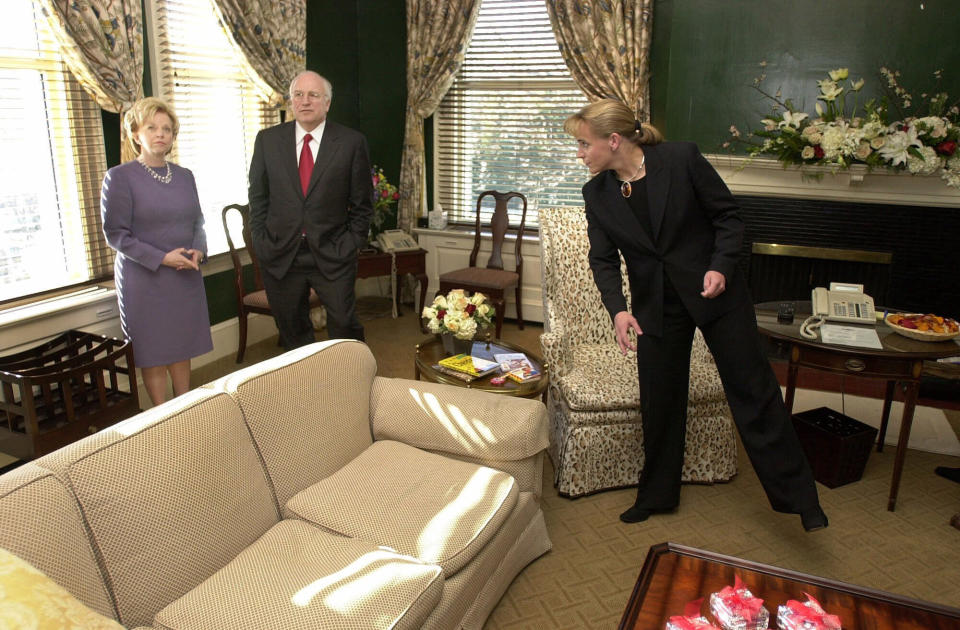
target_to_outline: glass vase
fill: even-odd
[[[456,354],[471,354],[474,338],[466,339],[461,339],[450,333],[445,332],[440,334],[441,341],[445,352],[449,357]]]

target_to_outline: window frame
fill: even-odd
[[[185,120],[189,121],[188,113],[179,108],[175,98],[171,98],[170,91],[164,88],[164,84],[174,73],[164,68],[163,55],[158,53],[159,48],[172,45],[163,31],[158,13],[161,9],[158,5],[166,0],[144,0],[144,17],[145,31],[148,35],[145,44],[148,60],[151,93],[170,102],[180,120],[180,132],[170,155],[174,162],[194,172],[200,197],[201,206],[205,219],[204,227],[206,231],[210,260],[218,264],[205,266],[205,276],[232,268],[229,257],[221,216],[223,206],[233,203],[249,203],[247,198],[249,163],[252,156],[254,139],[260,130],[280,123],[282,107],[268,106],[268,97],[251,77],[254,72],[227,34],[223,34],[238,59],[237,73],[242,76],[248,88],[260,98],[262,103],[260,119],[265,123],[254,129],[244,125],[245,144],[249,146],[249,153],[244,161],[242,196],[223,201],[218,207],[205,207],[204,183],[205,177],[196,174],[197,167],[179,162],[180,145],[185,132]],[[217,241],[222,241],[222,249],[209,249]],[[272,110],[272,117],[265,110]]]
[[[37,52],[11,47],[0,50],[0,66],[4,71],[36,73],[44,110],[38,114],[45,120],[42,134],[50,146],[49,156],[53,186],[52,197],[56,210],[55,220],[60,226],[59,239],[65,256],[63,272],[52,284],[44,283],[39,290],[35,290],[42,277],[30,276],[16,283],[15,294],[0,293],[0,308],[33,302],[41,298],[64,293],[110,279],[113,273],[113,254],[102,233],[100,218],[100,186],[107,167],[100,107],[73,75],[65,61],[51,26],[36,3],[28,0],[17,10],[29,10],[32,14]],[[39,239],[35,247],[44,250],[34,255],[43,259],[49,247],[43,241],[51,239],[48,234],[45,239]],[[41,201],[40,216],[47,215],[46,202]]]
[[[482,184],[475,190],[466,190],[466,162],[472,152],[465,148],[470,142],[464,129],[470,115],[459,118],[451,117],[452,99],[463,99],[466,91],[511,94],[527,91],[534,97],[542,90],[574,91],[579,98],[570,100],[562,117],[556,116],[556,128],[549,131],[556,155],[557,141],[566,144],[566,135],[562,127],[563,120],[588,102],[587,97],[577,85],[562,59],[558,46],[549,65],[542,64],[543,57],[531,52],[530,67],[539,59],[541,69],[547,76],[541,77],[519,76],[509,79],[484,76],[484,62],[475,60],[471,63],[471,50],[477,34],[476,30],[466,50],[464,62],[432,118],[432,190],[434,203],[442,206],[448,214],[449,224],[454,229],[470,229],[475,225],[476,199],[481,192],[490,188]],[[543,202],[548,185],[542,184],[526,190],[521,185],[511,189],[524,194],[528,201],[526,229],[532,232],[539,231],[538,208],[556,205],[582,205],[580,189],[590,176],[576,157],[576,146],[571,138],[568,146],[569,160],[557,160],[552,163],[564,166],[563,185],[560,203]],[[511,10],[528,11],[535,5],[543,10],[542,22],[547,23],[551,39],[553,34],[545,6],[540,2],[528,2],[521,6],[510,0],[482,0],[503,23],[513,22]],[[515,202],[508,205],[511,226],[518,224],[520,204]],[[481,225],[488,225],[493,205],[485,203],[481,211]],[[484,3],[476,25],[479,30],[484,24]],[[498,167],[498,173],[509,173],[509,167]],[[538,155],[545,156],[552,152],[545,147]],[[452,178],[447,174],[458,169],[460,174]],[[532,135],[533,143],[542,139],[542,135]],[[470,110],[469,104],[460,106],[465,110]],[[462,148],[455,151],[450,148],[458,145]],[[482,48],[478,56],[482,59],[484,52]],[[513,96],[518,103],[523,97]],[[524,73],[524,68],[513,72]],[[484,97],[477,96],[474,102]],[[557,77],[560,72],[565,78]]]

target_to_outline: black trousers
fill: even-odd
[[[364,340],[364,330],[356,314],[355,273],[333,282],[326,280],[320,273],[312,254],[304,241],[286,275],[278,280],[266,272],[262,276],[268,300],[278,328],[282,345],[288,350],[312,343],[316,340],[312,323],[309,316],[309,291],[312,287],[326,309],[328,334],[331,339],[344,338]]]
[[[818,496],[811,469],[797,437],[784,403],[779,385],[762,348],[753,306],[747,302],[700,329],[714,357],[732,414],[746,451],[774,511],[798,513],[818,505]],[[638,335],[637,348],[645,464],[640,476],[637,500],[637,507],[656,510],[672,509],[679,504],[681,471],[683,462],[689,378],[689,362],[695,324],[671,286],[665,286],[664,330],[662,338]]]

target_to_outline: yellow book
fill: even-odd
[[[483,376],[495,370],[499,369],[499,363],[461,353],[440,360],[439,365],[475,376]]]

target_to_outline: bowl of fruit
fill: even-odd
[[[925,341],[942,341],[951,339],[960,335],[960,327],[956,320],[931,314],[899,313],[891,313],[886,316],[885,321],[889,327],[897,333],[910,338]]]

